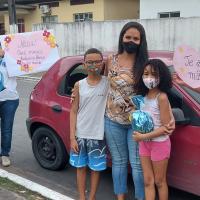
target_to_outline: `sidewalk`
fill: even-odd
[[[0,200],[25,200],[25,198],[20,196],[17,194],[8,190],[1,188],[1,185],[0,188]]]
[[[0,167],[0,200],[24,200],[28,199],[33,200],[75,200],[71,198],[55,191],[48,188],[44,186],[27,179],[24,178],[15,174],[8,172]]]

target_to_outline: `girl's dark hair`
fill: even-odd
[[[158,86],[157,87],[163,92],[167,93],[170,89],[172,86],[172,79],[171,74],[168,67],[166,65],[162,60],[158,59],[150,59],[141,67],[142,71],[139,75],[136,80],[135,87],[134,85],[136,93],[144,96],[148,93],[149,89],[144,85],[142,77],[145,69],[147,65],[150,65],[154,70],[158,76],[160,80],[160,82]]]
[[[89,54],[94,54],[92,53],[99,54],[100,54],[103,60],[103,56],[101,51],[95,48],[91,48],[87,50],[84,55],[84,59],[85,61],[85,57]]]
[[[147,44],[145,31],[143,27],[140,23],[136,22],[129,22],[125,24],[120,33],[119,39],[118,50],[118,54],[120,54],[124,52],[123,41],[124,34],[125,34],[128,29],[133,28],[137,29],[140,33],[140,43],[138,51],[137,51],[135,63],[133,67],[133,71],[135,76],[137,76],[139,72],[140,74],[141,68],[148,59],[148,55]]]

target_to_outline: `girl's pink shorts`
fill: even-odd
[[[170,157],[171,145],[170,139],[167,139],[167,140],[159,142],[155,141],[143,141],[139,142],[139,155],[141,156],[150,157],[152,161],[160,161],[166,159],[168,159]]]

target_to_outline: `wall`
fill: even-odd
[[[72,22],[74,21],[73,16],[73,14],[78,13],[92,12],[93,14],[93,20],[96,21],[104,21],[104,0],[94,0],[94,3],[89,4],[75,5],[71,6],[69,0],[64,0],[59,2],[59,7],[55,7],[51,8],[51,15],[57,15],[58,17],[58,21],[59,23]],[[25,21],[25,31],[28,32],[32,30],[33,23],[34,24],[42,23],[42,16],[43,16],[39,8],[38,4],[34,4],[37,6],[36,10],[31,11],[27,11],[23,9],[17,9],[17,18],[23,18]],[[9,32],[9,28],[8,13],[6,10],[3,14],[2,12],[0,20],[4,22],[5,24],[5,28],[8,34]]]
[[[61,22],[73,22],[73,14],[77,13],[81,13],[92,12],[93,14],[93,20],[96,21],[103,21],[104,19],[104,0],[94,0],[94,3],[89,4],[73,5],[71,7],[70,2],[70,1],[66,0],[68,1],[62,1],[60,2],[60,6],[57,8],[53,8],[52,11],[52,15],[58,15],[58,21]]]
[[[4,16],[4,23],[6,34],[8,34],[10,30],[9,21],[9,17],[8,13],[5,13]]]
[[[129,19],[138,19],[139,17],[139,0],[105,0],[104,11],[105,9],[105,20],[112,20]]]
[[[163,12],[180,11],[180,16],[183,17],[189,17],[200,16],[200,1],[198,0],[140,0],[140,19],[147,19],[158,18],[158,14],[159,12]]]
[[[103,15],[104,9],[103,11],[104,5],[104,1],[102,0],[95,0],[94,3],[95,4],[88,4],[76,5],[72,6],[70,5],[70,1],[66,0],[59,2],[59,7],[55,7],[51,8],[51,15],[57,15],[58,17],[58,22],[61,23],[69,22],[73,22],[73,14],[75,13],[92,12],[93,14],[93,20],[96,21],[103,21],[104,19],[104,13]],[[37,9],[33,11],[30,11],[28,15],[23,15],[25,20],[25,30],[27,31],[31,31],[32,29],[32,25],[37,23],[42,23],[42,15],[38,5],[37,4]]]
[[[28,15],[24,15],[24,17],[23,17],[25,21],[25,30],[26,32],[30,32],[32,29],[33,24],[41,23],[42,22],[41,13],[41,12],[38,5],[37,4],[37,9],[32,11],[31,12],[30,10]]]
[[[76,23],[54,24],[42,24],[33,26],[33,30],[40,30],[45,28],[49,29],[53,29],[55,33],[57,42],[59,46],[60,55],[62,56],[69,55],[76,55],[84,53],[85,50],[91,47],[95,47],[100,49],[104,51],[108,51],[116,48],[117,44],[116,38],[118,38],[119,31],[117,30],[120,30],[124,23],[124,22],[118,23],[120,22],[86,22],[82,22],[80,23]]]
[[[95,47],[100,49],[105,52],[106,51],[113,51],[117,50],[118,40],[119,34],[121,29],[126,22],[129,22],[126,20],[122,20],[120,21],[115,21],[93,22],[75,23],[55,24],[43,25],[45,24],[40,24],[33,26],[33,30],[40,30],[45,28],[54,29],[61,56],[83,54],[85,50],[91,47]],[[178,45],[185,44],[190,45],[200,50],[200,16],[195,18],[181,18],[161,19],[141,20],[137,20],[143,24],[146,31],[147,38],[149,50],[164,50],[173,51]]]

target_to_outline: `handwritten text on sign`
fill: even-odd
[[[180,78],[186,83],[192,87],[195,88],[200,87],[200,53],[198,52],[194,49],[188,46],[184,45],[180,46],[179,46],[174,53],[174,57],[173,62],[175,70]]]
[[[1,37],[1,42],[3,46],[5,53],[5,59],[8,70],[9,76],[14,76],[27,74],[39,72],[44,71],[48,69],[59,59],[58,50],[56,45],[55,38],[51,31],[44,30],[46,31],[40,31],[34,32],[9,35]]]

